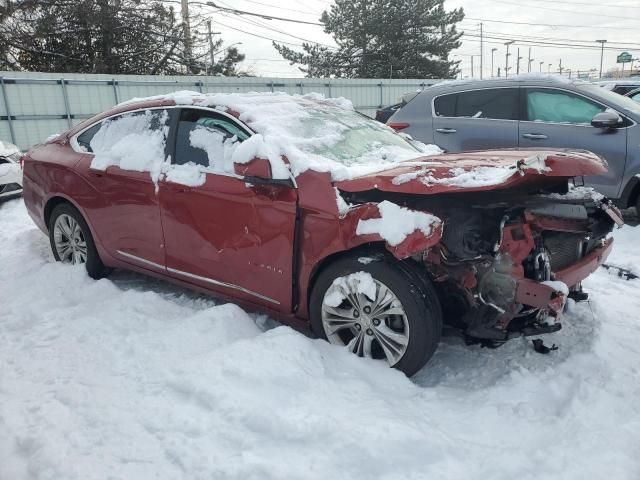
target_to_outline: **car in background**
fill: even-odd
[[[625,95],[631,91],[640,88],[640,78],[634,78],[623,80],[618,80],[604,81],[594,82],[595,84],[600,86],[608,90],[621,95]]]
[[[640,88],[638,88],[636,89],[631,91],[624,95],[627,97],[631,99],[636,102],[640,103]]]
[[[469,340],[497,346],[514,337],[556,332],[567,296],[581,295],[579,284],[605,260],[613,245],[609,234],[620,215],[606,199],[588,190],[569,190],[573,176],[604,171],[607,164],[591,153],[562,150],[515,150],[425,156],[428,150],[336,100],[278,94],[179,94],[129,102],[87,120],[30,151],[23,158],[26,209],[37,226],[48,235],[55,260],[84,265],[91,276],[98,279],[117,267],[152,275],[232,301],[305,329],[359,356],[380,359],[411,376],[434,354],[445,322],[461,329]]]
[[[0,199],[4,199],[22,194],[22,171],[20,167],[19,161],[22,154],[18,148],[14,145],[0,141]]]
[[[387,125],[425,143],[433,143],[449,152],[454,152],[498,148],[577,148],[591,151],[608,160],[609,168],[606,173],[585,177],[586,184],[595,188],[624,208],[640,204],[640,105],[628,98],[591,83],[552,76],[503,79],[454,81],[432,86],[424,90],[388,120]]]
[[[406,94],[401,97],[401,101],[399,103],[379,109],[376,112],[375,120],[385,124],[389,118],[398,110],[401,108],[420,92],[412,92]]]

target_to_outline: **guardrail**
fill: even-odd
[[[319,92],[328,97],[340,96],[350,99],[357,110],[372,116],[377,108],[396,103],[402,94],[424,88],[442,80],[437,79],[423,80],[419,79],[401,80],[366,79],[282,78],[247,77],[139,76],[127,75],[115,76],[80,74],[68,74],[60,75],[23,72],[0,72],[0,140],[8,141],[25,150],[52,134],[64,131],[80,121],[90,117],[116,104],[131,98],[162,94],[177,90],[194,90],[205,93],[215,92],[284,91],[290,93],[300,93]]]

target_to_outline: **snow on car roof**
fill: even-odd
[[[236,163],[246,163],[256,156],[269,159],[274,178],[287,178],[292,174],[296,176],[308,170],[330,173],[333,180],[343,180],[393,167],[398,162],[441,152],[440,148],[409,141],[399,136],[390,128],[356,112],[351,102],[344,98],[327,98],[320,94],[292,95],[281,92],[224,93],[206,94],[190,91],[180,91],[169,94],[144,98],[135,98],[118,106],[151,101],[172,101],[178,105],[194,105],[211,107],[232,113],[249,126],[256,134],[243,143],[251,144],[237,151],[232,160]],[[288,160],[289,166],[284,163],[283,156]],[[242,157],[242,152],[246,153],[246,158]]]

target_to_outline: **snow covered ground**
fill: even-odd
[[[412,380],[378,362],[355,358],[344,350],[307,337],[237,307],[134,274],[119,272],[101,281],[90,280],[82,269],[53,263],[47,239],[31,222],[20,199],[0,204],[0,480],[43,479],[403,479],[640,479],[640,280],[626,281],[602,270],[586,282],[591,302],[573,306],[564,321],[564,330],[544,340],[561,348],[547,356],[534,353],[528,340],[516,340],[496,350],[465,346],[456,337],[445,338],[432,362]],[[640,270],[639,229],[627,227],[616,233],[617,244],[610,261]]]

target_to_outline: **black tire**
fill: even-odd
[[[112,269],[105,266],[99,256],[89,228],[81,213],[75,207],[68,203],[62,203],[54,207],[49,219],[49,234],[50,244],[54,258],[58,261],[62,261],[55,246],[54,233],[54,226],[56,221],[61,215],[65,214],[71,217],[78,223],[87,246],[87,255],[85,264],[86,270],[89,276],[94,279],[99,279],[104,277],[111,273]]]
[[[416,271],[415,266],[407,262],[401,262],[386,254],[373,254],[374,261],[363,263],[357,259],[363,254],[342,258],[329,265],[321,271],[314,285],[310,298],[310,318],[312,329],[317,336],[327,340],[322,320],[322,304],[325,294],[335,279],[360,271],[367,272],[375,279],[387,286],[396,296],[404,309],[409,326],[409,339],[405,353],[393,367],[409,376],[413,375],[426,365],[435,352],[442,334],[442,310],[435,289],[425,274]]]

